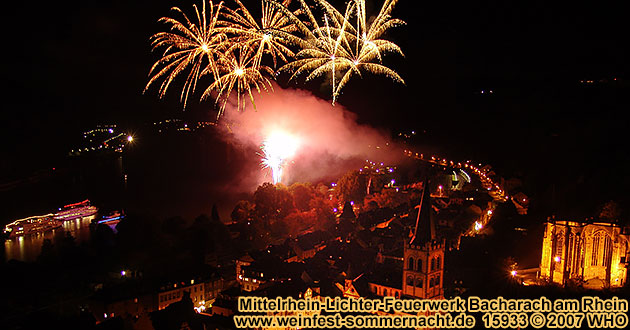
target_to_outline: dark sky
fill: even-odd
[[[623,10],[597,2],[589,5],[552,6],[545,2],[468,2],[463,6],[458,2],[400,0],[394,14],[409,23],[392,31],[389,37],[398,43],[406,54],[405,58],[390,57],[385,61],[396,69],[407,82],[405,86],[393,83],[382,77],[369,76],[349,83],[339,102],[358,114],[360,121],[396,132],[400,129],[428,130],[432,142],[450,146],[462,156],[475,156],[516,172],[524,168],[516,164],[541,154],[555,154],[545,139],[560,134],[568,145],[582,144],[585,148],[573,153],[577,160],[597,153],[599,149],[614,150],[623,143],[628,123],[620,110],[627,106],[629,61]],[[2,171],[12,171],[22,161],[66,151],[68,140],[78,132],[97,123],[114,122],[132,126],[158,118],[175,117],[213,118],[209,103],[202,104],[192,101],[187,112],[183,112],[176,92],[159,101],[155,91],[142,95],[149,69],[157,56],[150,53],[149,36],[162,28],[156,19],[167,14],[172,5],[190,11],[192,0],[143,1],[108,1],[22,2],[5,11],[5,53],[11,60],[4,60],[5,92],[2,125]],[[616,86],[585,91],[578,81],[582,79],[609,79],[620,78]],[[484,98],[475,92],[490,89],[495,91],[494,98]],[[319,94],[319,82],[306,86]],[[368,1],[372,10],[381,1]],[[258,1],[251,1],[253,8],[258,8]]]

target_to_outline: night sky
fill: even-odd
[[[457,2],[401,0],[394,13],[409,24],[393,30],[389,37],[400,45],[407,57],[388,56],[386,60],[408,82],[405,87],[382,77],[367,76],[349,83],[338,102],[359,115],[360,122],[397,132],[403,129],[426,131],[425,139],[458,157],[472,157],[495,165],[507,175],[519,176],[537,183],[531,190],[544,195],[546,190],[541,184],[550,180],[564,182],[568,192],[579,182],[590,183],[580,189],[595,190],[611,198],[628,195],[621,187],[629,182],[624,171],[628,161],[627,142],[628,77],[630,62],[621,9],[610,7],[552,7],[543,2],[518,4],[499,2],[470,2],[462,7]],[[11,60],[4,59],[5,92],[2,122],[2,177],[13,177],[28,162],[67,153],[68,143],[77,133],[98,123],[113,122],[130,126],[170,117],[212,119],[211,103],[192,102],[184,113],[174,88],[163,101],[158,99],[155,89],[142,96],[149,69],[158,56],[150,53],[149,36],[163,28],[156,20],[168,14],[172,5],[189,11],[193,1],[152,1],[60,2],[22,3],[5,10],[5,52]],[[307,85],[280,81],[281,85],[308,88],[316,94],[326,96],[328,92],[319,88],[321,81]],[[609,81],[605,85],[586,88],[579,81],[588,79]],[[480,95],[479,91],[492,89],[493,96]],[[258,0],[252,2],[250,9],[259,7]],[[374,6],[381,2],[367,1]]]

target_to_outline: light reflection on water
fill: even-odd
[[[64,221],[61,228],[57,228],[46,232],[17,237],[5,240],[5,257],[7,261],[13,259],[28,262],[36,260],[40,253],[44,239],[50,239],[55,243],[54,237],[57,235],[65,235],[65,232],[70,232],[77,244],[89,240],[90,236],[90,230],[89,226],[92,220],[96,218],[96,215],[86,217],[72,220]]]

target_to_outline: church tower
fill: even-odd
[[[428,179],[425,181],[423,191],[418,209],[418,215],[416,221],[415,228],[410,239],[404,243],[404,254],[403,277],[402,285],[403,287],[403,295],[416,298],[427,299],[443,299],[443,270],[445,245],[444,240],[438,239],[435,232],[434,212],[432,206]]]

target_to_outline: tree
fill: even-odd
[[[218,213],[217,207],[215,202],[215,204],[213,204],[211,212],[211,219],[215,222],[221,222],[220,217]]]
[[[336,222],[336,218],[333,209],[333,202],[328,199],[328,198],[320,196],[315,196],[310,202],[310,206],[314,213],[317,228],[320,229],[332,232],[334,230]]]
[[[184,243],[186,244],[186,248],[189,250],[187,254],[191,256],[197,262],[204,260],[206,254],[208,253],[215,252],[217,245],[212,236],[211,222],[210,218],[204,215],[199,215],[193,222],[192,226],[186,230]]]
[[[324,197],[328,197],[329,195],[329,187],[321,183],[319,183],[314,189],[314,193],[319,196]]]
[[[603,220],[612,221],[617,221],[619,218],[621,214],[621,209],[619,206],[616,202],[611,200],[611,201],[606,202],[602,208],[599,214],[599,218]]]
[[[408,197],[404,194],[397,191],[393,189],[383,189],[381,192],[373,194],[372,196],[366,197],[365,201],[365,205],[371,209],[374,209],[374,202],[380,208],[388,207],[393,209],[397,207],[402,204],[409,203]]]
[[[291,193],[295,207],[301,211],[307,211],[311,209],[309,204],[315,193],[313,188],[310,183],[295,183],[288,188]]]
[[[100,254],[107,254],[109,250],[113,248],[115,244],[116,240],[116,236],[112,229],[108,225],[104,224],[97,224],[94,230],[91,234],[91,241],[96,251]]]
[[[168,235],[172,235],[174,236],[178,235],[182,233],[186,227],[186,222],[183,218],[179,217],[170,217],[163,221],[161,231],[162,229],[162,232]]]
[[[292,197],[287,188],[281,184],[274,185],[270,183],[264,183],[263,185],[259,186],[254,194],[255,212],[256,218],[261,221],[267,228],[272,222],[285,217],[295,209]]]
[[[47,263],[52,262],[55,258],[55,253],[54,246],[51,240],[49,239],[44,239],[42,245],[41,254],[37,257],[40,262]]]
[[[371,171],[367,174],[368,177],[366,185],[366,194],[368,195],[379,192],[383,189],[384,185],[388,184],[391,179],[387,176],[381,172],[382,173],[375,173]]]
[[[245,224],[249,221],[251,221],[254,215],[255,207],[251,202],[244,200],[240,200],[235,206],[231,214],[231,218],[233,222]]]
[[[275,190],[275,186],[272,184],[267,182],[258,187],[254,194],[255,214],[258,220],[262,221],[267,227],[271,220],[271,218],[275,216],[276,211]]]
[[[335,189],[335,194],[337,198],[344,202],[350,201],[361,202],[365,196],[366,191],[365,184],[365,178],[356,171],[350,171],[343,176],[337,181],[337,185]]]

